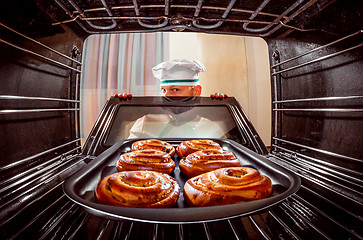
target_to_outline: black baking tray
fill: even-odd
[[[157,223],[191,223],[215,221],[240,216],[247,216],[270,208],[277,205],[286,198],[296,192],[300,187],[301,182],[300,178],[291,172],[271,162],[267,159],[232,140],[222,139],[210,139],[221,144],[223,149],[232,152],[240,161],[242,166],[254,168],[271,179],[273,186],[273,191],[271,196],[267,198],[248,202],[220,206],[204,207],[188,207],[184,201],[182,190],[188,177],[182,174],[179,169],[179,164],[180,157],[175,154],[174,159],[176,166],[171,176],[175,178],[179,184],[181,189],[179,198],[175,207],[159,209],[155,208],[135,208],[111,206],[97,203],[95,197],[94,191],[99,181],[106,176],[117,172],[116,164],[120,155],[130,151],[132,143],[142,139],[133,139],[131,140],[124,140],[115,144],[96,158],[75,174],[70,177],[64,182],[63,187],[64,192],[71,200],[80,205],[88,212],[94,215],[114,220],[127,220]],[[166,139],[159,139],[166,141],[176,147],[183,141],[188,139]]]

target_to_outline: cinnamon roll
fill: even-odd
[[[104,178],[99,182],[96,188],[95,195],[98,203],[117,206],[127,207],[150,208],[165,208],[174,206],[179,196],[180,188],[177,182],[173,178],[166,174],[152,171],[125,171],[121,172],[115,173]]]
[[[151,149],[144,150],[139,150],[122,154],[119,158],[116,167],[118,171],[147,170],[161,172],[168,174],[172,172],[175,166],[175,162],[171,158],[169,154],[165,152]]]
[[[217,149],[222,149],[220,145],[217,143],[211,140],[207,139],[201,139],[197,140],[189,140],[181,142],[177,148],[176,149],[177,154],[182,158],[183,158],[194,152],[202,150]]]
[[[169,143],[161,140],[153,139],[145,139],[147,140],[142,140],[134,142],[131,147],[131,151],[141,150],[148,149],[152,149],[162,151],[167,153],[170,154],[171,157],[173,157],[175,153],[175,148]]]
[[[267,177],[260,174],[256,169],[241,167],[234,167],[232,168],[223,168],[197,176],[188,180],[185,184],[184,189],[184,198],[189,206],[210,206],[223,205],[249,201],[269,197],[272,192],[272,187],[271,180]]]
[[[228,151],[225,151],[221,149],[211,149],[209,150],[204,150],[195,152],[182,159],[179,163],[179,167],[182,173],[187,176],[192,177],[211,171],[221,168],[230,167],[241,167],[241,163],[236,158],[234,154]]]

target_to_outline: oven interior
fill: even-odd
[[[2,239],[276,239],[363,239],[362,225],[363,119],[363,50],[362,1],[347,0],[207,1],[174,1],[62,0],[23,0],[19,1],[5,0],[0,2],[0,127],[1,131],[0,150],[2,158],[0,165],[0,235]],[[100,152],[85,151],[89,146],[82,149],[79,136],[80,80],[83,43],[87,36],[95,34],[157,31],[176,31],[227,34],[262,37],[268,44],[271,70],[272,108],[271,150],[258,152],[274,163],[293,172],[301,178],[302,185],[299,191],[276,206],[261,213],[218,221],[190,224],[169,224],[111,220],[89,214],[65,196],[62,187],[64,180],[95,159]],[[93,129],[100,129],[103,123],[101,116]],[[251,138],[259,135],[251,131]]]

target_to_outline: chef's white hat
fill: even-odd
[[[206,70],[205,66],[201,62],[197,61],[192,61],[184,59],[174,59],[174,60],[163,62],[152,68],[152,73],[156,79],[160,80],[160,85],[163,86],[173,85],[194,86],[199,85],[199,72],[205,72]]]

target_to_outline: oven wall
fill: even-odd
[[[292,170],[302,177],[303,187],[318,192],[323,196],[329,196],[329,200],[343,208],[349,213],[352,209],[361,209],[360,205],[363,199],[360,181],[363,170],[362,166],[363,156],[362,146],[363,142],[363,77],[363,50],[361,46],[361,32],[357,32],[354,36],[335,44],[328,46],[272,68],[272,118],[272,153],[280,159],[280,163]],[[287,40],[269,40],[270,61],[272,66],[279,63],[322,46],[322,44],[285,39]]]
[[[19,110],[13,113],[3,111],[0,115],[2,137],[0,141],[0,153],[2,157],[1,166],[6,166],[17,161],[54,147],[68,142],[75,139],[77,134],[76,129],[75,115],[76,111],[72,110],[66,111],[54,111],[45,109],[77,109],[78,105],[74,103],[50,100],[18,99],[2,99],[1,104],[1,110]],[[57,99],[77,99],[78,77],[74,71],[9,45],[0,42],[0,80],[1,84],[0,95],[7,96],[52,98]],[[2,28],[0,33],[2,39],[12,44],[74,68],[77,68],[76,64],[65,58],[6,29]],[[73,48],[82,49],[82,40],[76,37],[70,31],[49,36],[38,38],[38,41],[70,57],[76,58]],[[21,112],[21,110],[29,110],[29,112]]]
[[[0,28],[0,133],[0,153],[1,157],[0,168],[0,223],[0,230],[2,239],[9,239],[7,233],[12,233],[14,226],[21,228],[17,223],[25,223],[33,218],[46,207],[52,204],[51,200],[62,196],[61,182],[80,167],[79,160],[73,157],[80,153],[80,147],[78,122],[79,96],[79,78],[80,64],[70,59],[79,61],[83,43],[83,38],[79,37],[72,31],[65,27],[54,31],[41,30],[34,22],[31,26],[25,20],[20,17],[15,21],[7,23],[2,20]],[[48,199],[44,196],[49,195]]]

